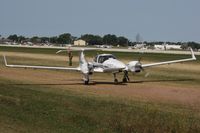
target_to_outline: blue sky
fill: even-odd
[[[115,34],[118,36],[125,36],[134,42],[137,32],[141,35],[144,41],[195,41],[200,42],[200,7],[199,9],[200,1],[198,0],[0,0],[0,35],[7,36],[10,34],[15,34],[29,36],[54,36],[68,32],[75,36],[79,36],[88,33],[100,35],[111,34]]]

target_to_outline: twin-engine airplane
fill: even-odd
[[[192,57],[190,58],[177,60],[162,62],[147,64],[143,64],[139,61],[131,61],[127,64],[123,63],[123,62],[118,60],[114,55],[110,54],[100,54],[95,57],[93,62],[88,62],[85,58],[84,51],[83,49],[80,53],[79,60],[79,66],[75,68],[59,67],[43,66],[39,66],[19,65],[14,65],[8,64],[6,58],[4,54],[4,59],[5,65],[6,67],[19,68],[24,68],[43,69],[61,70],[74,71],[78,71],[82,73],[84,77],[83,80],[86,85],[89,84],[89,76],[96,72],[105,73],[112,73],[114,77],[114,82],[117,83],[118,81],[116,77],[116,74],[121,72],[125,73],[124,74],[122,81],[125,82],[129,81],[128,72],[135,73],[141,72],[144,69],[148,67],[151,67],[161,65],[176,63],[189,61],[196,60],[196,58],[192,49],[191,50],[190,48]]]

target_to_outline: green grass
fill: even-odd
[[[16,52],[18,52],[30,53],[34,53],[38,54],[36,53],[49,54],[55,54],[58,50],[59,49],[44,48],[33,48],[19,47],[12,47],[0,46],[0,51]]]
[[[10,130],[13,132],[28,132],[32,133],[37,132],[37,133],[56,132],[71,132],[78,133],[85,132],[92,133],[96,132],[117,133],[115,132],[124,133],[158,133],[162,132],[169,133],[191,133],[200,132],[200,122],[199,109],[194,108],[187,106],[163,103],[158,103],[130,100],[121,100],[111,97],[97,96],[93,96],[71,91],[62,90],[54,86],[34,85],[29,84],[20,85],[21,81],[15,81],[6,79],[2,76],[0,78],[0,132],[7,132]],[[200,71],[188,70],[187,71],[183,70],[172,69],[173,67],[167,68],[153,68],[153,70],[146,70],[151,73],[147,80],[155,80],[195,79],[187,82],[172,82],[179,85],[185,85],[189,86],[194,85],[198,86],[200,83]],[[52,60],[36,59],[13,57],[7,57],[10,63],[18,64],[47,65],[65,66],[66,64],[60,61]],[[21,48],[0,47],[1,52],[6,51],[23,53],[42,54],[52,54],[54,55],[57,50],[53,49],[43,49]],[[143,54],[143,61],[160,61],[191,57],[188,55],[154,54]],[[130,60],[139,58],[142,54],[138,53],[111,52],[119,58]],[[94,51],[86,52],[86,57],[93,57],[97,53]],[[136,79],[144,79],[144,74],[138,74]],[[190,64],[199,65],[199,60],[197,62],[193,62]],[[75,51],[74,56],[79,55]],[[3,62],[1,57],[0,62]],[[77,65],[76,61],[74,64]],[[25,83],[29,81],[24,81]]]
[[[148,133],[169,132],[179,132],[183,133],[190,132],[200,132],[200,119],[193,110],[182,108],[178,106],[171,106],[163,104],[156,104],[134,101],[120,101],[107,98],[102,98],[91,96],[85,96],[67,91],[62,94],[40,90],[44,89],[48,89],[48,87],[37,86],[15,85],[15,81],[0,80],[0,94],[4,97],[0,99],[0,123],[5,123],[11,127],[16,132],[76,132],[115,132],[131,133],[129,132],[137,133],[144,132]],[[16,105],[15,99],[19,99]],[[6,98],[5,97],[13,98],[11,100]]]

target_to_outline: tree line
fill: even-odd
[[[85,34],[80,36],[82,37],[77,37],[73,36],[69,33],[65,33],[57,36],[47,37],[43,37],[35,36],[28,38],[30,37],[21,36],[21,35],[19,36],[15,34],[11,35],[10,35],[5,39],[8,39],[14,42],[19,43],[27,42],[28,41],[34,43],[41,43],[60,44],[73,44],[74,41],[80,39],[84,40],[86,41],[88,45],[101,45],[124,46],[133,46],[138,43],[142,43],[140,42],[134,41],[136,42],[131,41],[127,38],[123,36],[118,36],[111,34],[107,34],[103,36],[96,35],[90,34]],[[200,49],[200,44],[196,42],[167,42],[165,43],[170,44],[181,45],[183,49],[186,49],[187,47],[191,47],[194,49]],[[160,41],[154,42],[150,42],[144,41],[145,44],[152,46],[156,44],[162,44],[165,42]],[[2,39],[1,35],[0,36]]]
[[[7,39],[11,40],[12,41],[17,43],[21,43],[27,41],[29,41],[33,43],[45,43],[60,44],[71,44],[76,40],[81,39],[86,41],[88,45],[101,45],[106,44],[115,46],[117,45],[124,46],[128,46],[131,42],[125,37],[121,36],[117,37],[116,35],[109,34],[105,35],[102,37],[98,35],[88,34],[80,35],[82,36],[78,38],[78,37],[73,36],[69,33],[65,33],[58,36],[48,37],[42,37],[34,36],[30,38],[23,36],[17,36],[16,34],[8,36]]]

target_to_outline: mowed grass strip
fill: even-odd
[[[144,132],[154,132],[152,133],[160,132],[179,132],[183,133],[190,132],[200,132],[200,120],[198,110],[186,109],[183,107],[166,104],[148,103],[140,101],[120,101],[116,99],[104,97],[97,97],[84,95],[70,91],[61,91],[64,93],[56,93],[52,91],[48,91],[48,89],[53,89],[48,86],[36,85],[20,85],[19,81],[7,80],[1,77],[0,82],[0,93],[1,97],[0,104],[0,132],[44,132],[120,132],[126,132],[128,133],[133,132],[137,133]],[[160,68],[154,68],[152,74],[146,80],[157,79],[163,80],[168,79],[196,79],[193,81],[184,82],[184,85],[189,86],[193,83],[199,86],[199,71],[195,72],[191,66],[191,70],[185,70],[178,71],[172,67],[167,69],[162,67]],[[9,62],[14,63],[36,65],[44,64],[45,65],[66,65],[60,60],[54,60],[36,59],[13,57],[8,57]],[[152,54],[142,59],[145,61],[154,61],[176,59],[182,57],[181,55]],[[135,55],[131,53],[128,54],[124,53],[116,53],[116,56],[121,59],[128,60],[140,55],[137,53]],[[21,51],[18,49],[16,51],[30,53],[56,54],[52,51],[41,51],[37,49],[33,52],[32,49]],[[138,75],[138,79],[144,79],[144,74]],[[189,64],[199,65],[199,61],[190,63]],[[85,53],[89,56],[95,55],[95,53]],[[177,81],[176,84],[183,84]],[[170,74],[169,72],[171,68],[172,72]],[[184,57],[191,57],[187,55]],[[151,74],[151,70],[148,70]]]
[[[77,94],[70,91],[66,91],[62,94],[44,91],[38,91],[44,89],[45,86],[29,86],[17,85],[12,81],[5,80],[1,79],[0,94],[4,97],[12,97],[12,99],[19,99],[20,103],[18,104],[11,104],[8,102],[0,101],[0,124],[0,132],[7,132],[10,128],[14,132],[76,132],[121,132],[126,133],[151,132],[155,133],[164,132],[179,132],[183,133],[192,132],[200,132],[200,119],[197,112],[190,110],[179,109],[178,106],[160,105],[149,103],[134,101],[120,101],[107,98],[99,98]]]

